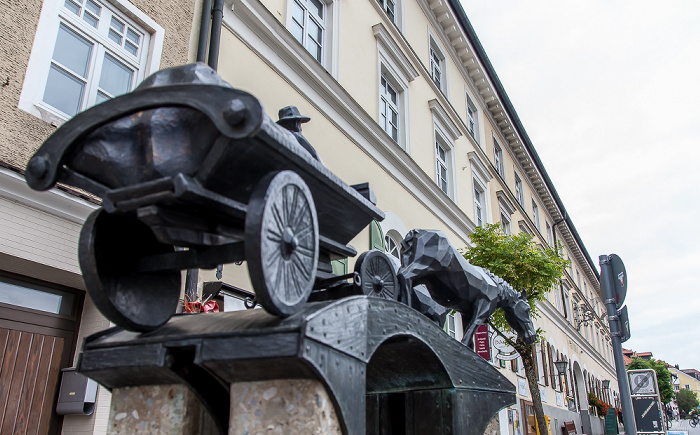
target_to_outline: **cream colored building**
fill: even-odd
[[[544,330],[545,342],[537,345],[541,395],[555,435],[566,420],[573,420],[584,433],[603,434],[602,419],[588,416],[587,391],[615,402],[617,385],[598,273],[484,51],[457,0],[225,0],[218,73],[233,86],[255,94],[274,119],[279,108],[293,104],[313,120],[303,130],[326,166],[350,185],[369,181],[387,218],[380,225],[383,241],[371,236],[369,227],[352,241],[359,253],[381,244],[392,255],[408,229],[429,228],[444,230],[456,248],[468,245],[468,235],[479,225],[500,222],[506,232],[528,232],[543,246],[560,242],[572,265],[559,287],[551,290],[535,324]],[[76,258],[77,237],[82,222],[96,204],[69,191],[34,192],[25,187],[20,176],[29,156],[60,122],[80,110],[133,87],[154,70],[195,60],[201,4],[183,1],[173,3],[115,0],[37,0],[23,8],[2,6],[10,48],[0,59],[0,76],[8,75],[0,109],[7,126],[0,134],[0,285],[11,285],[18,298],[2,301],[0,316],[7,330],[18,331],[24,326],[12,318],[13,309],[36,314],[39,323],[55,318],[70,320],[61,367],[71,366],[83,337],[109,325],[85,295]],[[499,413],[500,433],[526,433],[529,394],[520,362],[504,362],[493,355],[491,360],[518,388],[518,404]],[[109,394],[100,388],[96,412],[91,417],[67,416],[62,423],[64,433],[103,433],[109,406]],[[39,315],[28,294],[72,295],[69,319],[60,313]],[[245,266],[225,265],[222,281],[251,290]],[[554,360],[568,361],[565,376],[555,375]],[[213,270],[199,273],[199,283],[216,280]],[[461,338],[461,318],[453,318],[455,339]],[[611,380],[609,392],[602,389],[602,380]],[[72,46],[67,54],[55,46]],[[101,71],[111,71],[102,82]],[[236,306],[230,298],[225,309]]]
[[[678,366],[668,366],[668,370],[672,373],[674,394],[682,389],[693,391],[699,399],[700,397],[700,372],[694,369],[679,369]]]

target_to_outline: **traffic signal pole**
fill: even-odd
[[[600,281],[601,287],[605,298],[605,302],[611,334],[613,351],[620,392],[620,397],[623,415],[623,419],[626,435],[636,435],[637,433],[634,412],[633,412],[630,389],[624,362],[621,343],[621,328],[617,312],[617,302],[614,293],[614,287],[612,268],[609,255],[600,255],[599,262],[601,268]]]

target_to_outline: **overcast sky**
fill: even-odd
[[[652,352],[654,357],[684,368],[700,368],[700,185],[700,1],[538,0],[460,0],[587,249],[596,265],[600,254],[617,253],[623,260],[630,278],[627,299],[632,337],[623,347]]]

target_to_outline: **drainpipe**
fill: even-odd
[[[216,70],[218,65],[218,60],[223,13],[224,0],[214,0],[212,11],[212,26],[210,39],[208,65],[213,69]]]
[[[212,0],[203,0],[199,36],[198,41],[198,45],[196,61],[199,62],[205,62],[206,58],[207,44],[207,38],[209,31],[209,23],[211,15]]]

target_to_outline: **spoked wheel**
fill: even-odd
[[[392,300],[398,300],[399,294],[399,286],[397,276],[393,265],[390,259],[382,252],[378,250],[372,250],[361,254],[356,263],[355,268],[355,281],[365,295]]]
[[[309,298],[315,280],[319,251],[318,245],[319,235],[317,215],[313,199],[307,185],[296,173],[289,171],[269,174],[258,183],[249,201],[245,224],[245,253],[250,276],[258,301],[265,310],[273,314],[286,317],[300,310]]]
[[[163,325],[176,311],[181,289],[181,275],[179,271],[143,272],[136,271],[136,263],[140,257],[173,252],[175,247],[159,243],[148,226],[134,218],[110,214],[99,208],[90,215],[82,229],[79,244],[79,260],[87,290],[95,305],[106,318],[117,325],[130,330],[142,332],[151,331]]]

